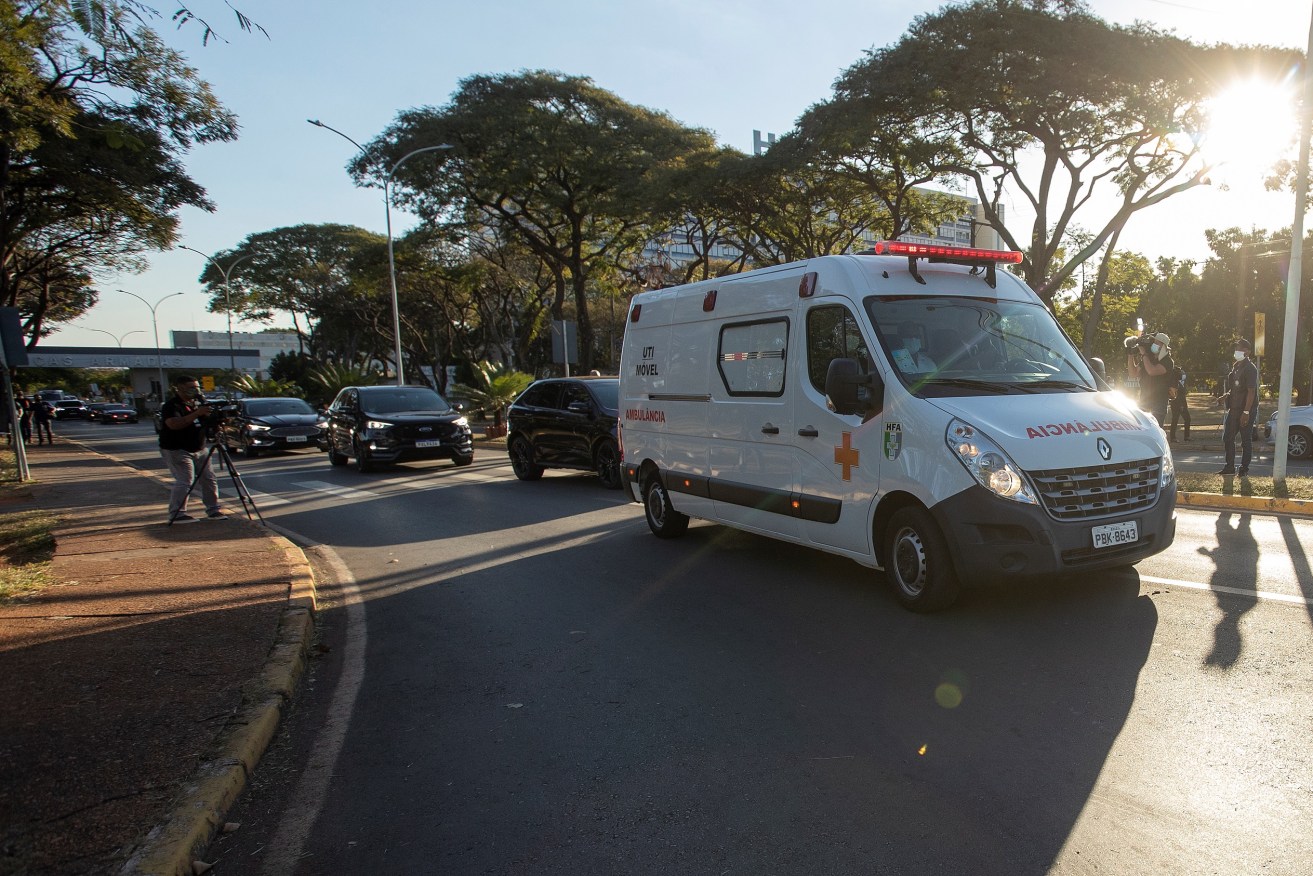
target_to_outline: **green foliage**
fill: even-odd
[[[456,385],[449,388],[449,392],[458,393],[469,399],[473,408],[493,412],[495,426],[500,426],[506,408],[534,381],[531,375],[516,371],[504,365],[495,365],[485,360],[472,366],[474,385]]]
[[[298,385],[292,382],[273,379],[258,379],[247,374],[243,374],[231,383],[232,387],[248,396],[257,397],[302,397],[302,390]]]
[[[68,320],[95,303],[90,277],[103,268],[130,269],[141,252],[170,245],[176,237],[179,210],[184,206],[212,209],[203,189],[186,174],[181,158],[194,144],[236,137],[236,119],[220,105],[204,81],[142,21],[152,10],[141,3],[0,0],[0,137],[0,304],[20,307],[26,318],[24,329],[34,341],[47,331],[44,323]]]
[[[317,398],[311,401],[330,402],[343,388],[350,386],[379,384],[384,376],[372,367],[327,363],[311,369],[309,376],[311,386],[306,387],[316,393]]]

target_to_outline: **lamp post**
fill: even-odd
[[[187,250],[200,255],[205,258],[219,271],[224,281],[225,309],[227,320],[227,338],[230,357],[230,371],[236,372],[233,341],[230,284],[230,273],[239,263],[253,256],[253,254],[244,255],[231,262],[226,269],[210,256],[194,248],[184,245],[178,245],[179,249]]]
[[[159,305],[169,298],[185,294],[181,292],[171,293],[164,296],[153,305],[143,297],[129,291],[120,289],[119,291],[138,299],[149,308],[151,312],[159,378],[160,394],[159,399],[162,403],[165,390],[165,382],[161,351],[159,342],[156,312]]]
[[[450,143],[435,146],[421,147],[405,154],[392,166],[384,180],[384,192],[386,227],[387,232],[389,271],[391,287],[391,301],[395,347],[396,369],[396,383],[399,387],[405,383],[399,312],[399,302],[397,286],[390,215],[391,185],[394,174],[403,163],[415,155],[427,152],[450,150],[454,148]],[[367,152],[361,145],[342,132],[315,119],[307,119],[308,123],[334,132],[354,145],[362,153]]]
[[[136,330],[130,331],[122,335],[116,335],[109,331],[96,329],[84,326],[78,326],[84,330],[106,334],[115,339],[118,347],[122,349],[123,343],[123,339],[132,334],[139,333],[144,333],[144,330]],[[181,293],[173,293],[176,294],[183,294]]]

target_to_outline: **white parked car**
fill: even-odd
[[[1313,455],[1313,405],[1301,405],[1290,408],[1290,423],[1288,439],[1288,456],[1295,459],[1306,459]],[[1265,440],[1272,441],[1277,429],[1277,412],[1273,413],[1264,427],[1263,433]]]

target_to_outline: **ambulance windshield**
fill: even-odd
[[[1094,375],[1047,310],[1035,303],[966,297],[888,296],[867,299],[867,306],[881,344],[903,383],[920,395],[933,397],[1051,392],[1089,392],[1099,390]]]

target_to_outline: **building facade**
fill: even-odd
[[[257,378],[267,377],[269,367],[274,357],[281,353],[296,353],[300,348],[297,334],[293,332],[233,332],[232,337],[232,348],[243,351],[256,351],[259,357],[258,366],[252,370],[249,360],[237,363],[238,369]],[[190,349],[227,352],[229,348],[228,332],[171,330],[172,345],[176,349]]]

